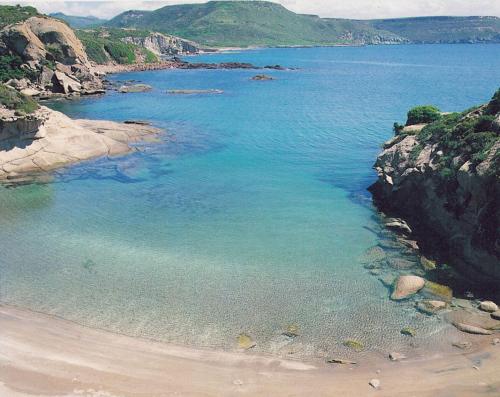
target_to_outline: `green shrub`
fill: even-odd
[[[396,121],[393,125],[393,131],[395,135],[400,135],[404,128],[404,125],[402,125],[397,122]]]
[[[131,64],[135,62],[136,58],[134,49],[135,50],[136,46],[135,45],[118,41],[114,42],[108,41],[103,45],[108,54],[117,62],[121,64]]]
[[[145,48],[143,50],[144,57],[145,55],[145,63],[154,63],[159,61],[158,57],[152,52],[149,50]]]
[[[0,104],[8,108],[8,109],[15,110],[17,114],[29,114],[34,112],[39,107],[36,101],[31,98],[20,93],[14,89],[8,87],[0,83]]]
[[[4,82],[10,79],[18,79],[27,78],[30,80],[35,80],[36,74],[34,70],[24,67],[22,67],[23,63],[22,59],[16,55],[5,55],[0,57],[0,82]]]
[[[500,89],[498,89],[495,93],[488,105],[485,113],[491,115],[493,115],[499,112],[500,112]]]
[[[23,7],[18,5],[14,6],[0,6],[0,29],[7,25],[23,21],[33,16],[39,15],[39,14],[36,8],[29,6]]]
[[[406,126],[425,123],[431,123],[438,120],[441,116],[440,110],[436,107],[431,105],[426,105],[422,106],[418,106],[413,108],[407,113],[407,119]]]

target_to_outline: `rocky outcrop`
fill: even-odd
[[[73,120],[61,113],[54,111],[42,106],[36,112],[31,115],[9,121],[4,119],[1,123],[9,123],[7,129],[2,131],[0,142],[0,182],[15,183],[36,178],[52,170],[85,160],[97,157],[124,154],[134,150],[128,143],[146,140],[153,137],[161,131],[153,127],[135,123],[118,123],[109,121],[81,120]]]
[[[102,84],[100,77],[96,74],[89,60],[82,44],[69,26],[58,20],[43,16],[34,16],[23,22],[7,26],[0,31],[0,55],[8,55],[18,57],[24,64],[20,66],[29,71],[30,80],[23,88],[39,91],[36,95],[49,95],[53,93],[66,95],[71,94],[85,94],[101,92]],[[11,81],[7,83],[19,89],[19,81]],[[30,92],[35,95],[35,91]]]
[[[493,283],[500,281],[500,178],[499,174],[500,144],[498,132],[495,128],[500,112],[498,101],[500,96],[498,92],[490,103],[468,113],[444,115],[442,121],[437,121],[428,127],[407,128],[386,143],[374,166],[378,176],[377,182],[370,187],[376,205],[385,213],[406,219],[420,247],[432,257],[440,259],[479,279]]]
[[[123,38],[123,41],[134,44],[147,49],[157,55],[163,55],[168,56],[188,54],[195,54],[199,53],[201,48],[197,43],[174,36],[162,34],[163,33],[154,32],[144,37],[132,36]]]

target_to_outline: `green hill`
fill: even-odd
[[[362,44],[376,42],[396,42],[401,41],[396,35],[375,29],[368,23],[361,21],[355,21],[336,19],[323,19],[316,16],[295,14],[278,4],[260,1],[213,1],[203,4],[192,4],[167,6],[151,12],[143,11],[127,11],[109,21],[107,26],[145,28],[182,37],[211,46],[290,45]]]
[[[0,6],[0,29],[7,25],[23,21],[31,17],[39,14],[36,8],[28,6],[24,7],[18,5],[16,6]]]
[[[359,44],[431,43],[482,42],[500,42],[500,18],[492,17],[432,17],[374,20],[356,20],[325,18],[311,15],[296,14],[278,4],[262,1],[212,1],[204,4],[191,4],[167,6],[154,11],[141,11],[133,10],[122,13],[108,22],[107,26],[149,29],[186,38],[210,46],[247,46],[258,45],[265,46]]]
[[[395,19],[376,20],[370,21],[373,27],[377,29],[386,30],[398,35],[406,38],[413,43],[457,43],[500,42],[500,18],[494,17],[481,17],[477,16],[465,17],[442,17],[426,17]]]
[[[63,13],[57,12],[59,13],[54,13],[48,14],[52,17],[60,19],[66,21],[71,27],[75,29],[79,29],[91,27],[96,27],[104,24],[107,20],[91,16],[79,16],[67,15]]]

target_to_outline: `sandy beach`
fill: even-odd
[[[308,363],[271,357],[254,355],[250,352],[235,353],[193,349],[124,336],[85,327],[59,318],[6,305],[0,305],[0,395],[8,397],[29,396],[226,396],[398,396],[464,396],[500,396],[500,345],[492,345],[494,335],[486,337],[470,351],[446,356],[429,354],[429,358],[394,362],[382,358],[359,366],[318,363]],[[369,385],[370,379],[379,379],[381,386],[377,391]]]

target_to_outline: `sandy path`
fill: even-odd
[[[335,366],[320,363],[310,364],[242,353],[207,351],[168,345],[87,328],[68,321],[22,309],[0,305],[0,396],[10,397],[39,395],[48,396],[260,396],[424,396],[441,397],[500,396],[500,345],[491,346],[492,337],[485,337],[484,347],[472,353],[395,363],[384,360],[354,368]],[[381,380],[381,390],[374,390],[367,384],[373,377]]]

